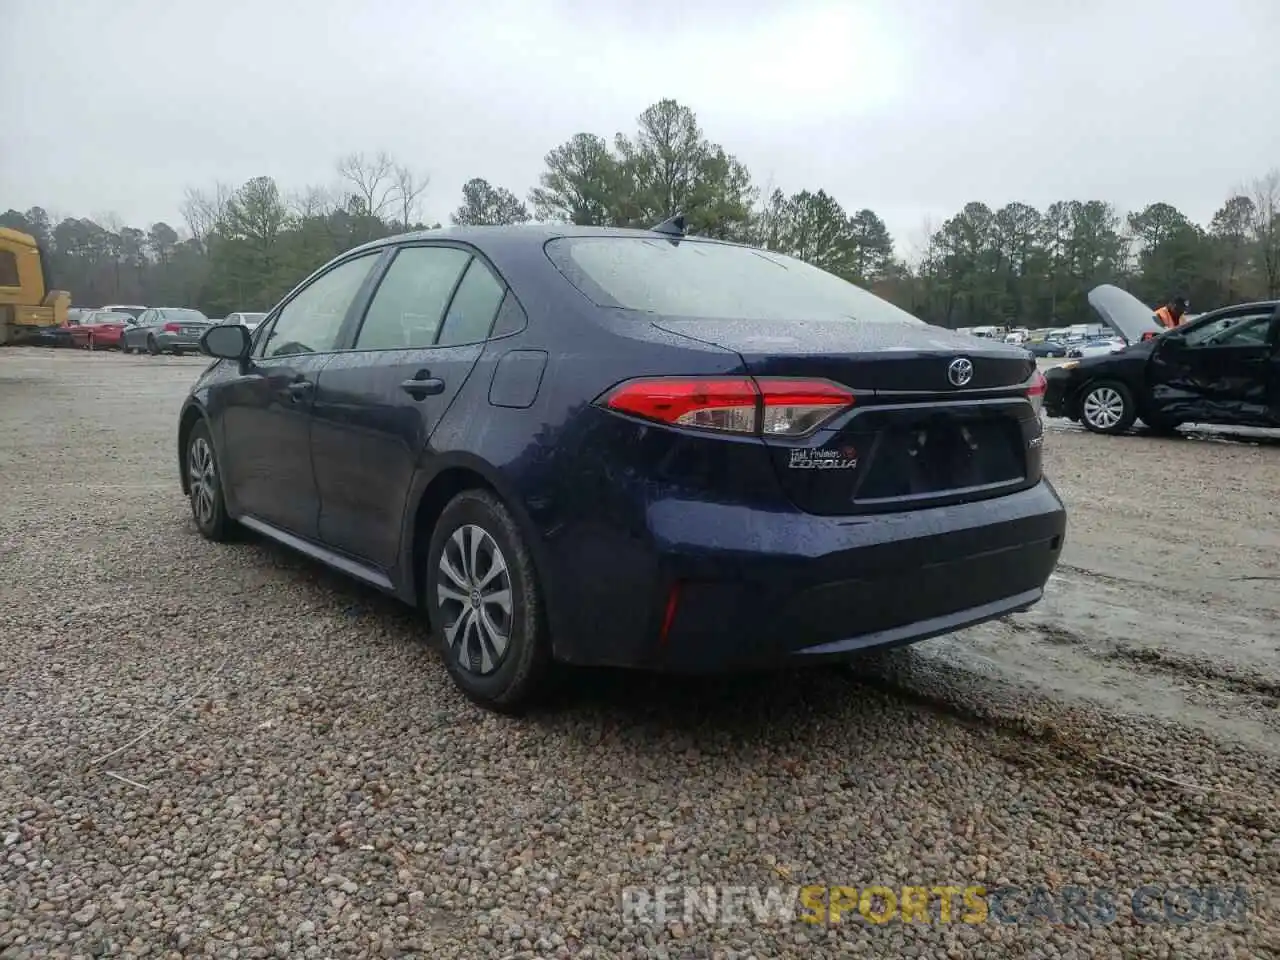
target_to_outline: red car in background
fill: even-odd
[[[137,321],[131,314],[103,311],[94,311],[80,318],[77,324],[70,329],[72,346],[91,349],[120,348],[122,332]]]

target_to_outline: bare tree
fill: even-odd
[[[1280,295],[1280,168],[1276,168],[1250,184],[1247,194],[1253,202],[1254,207],[1250,231],[1255,242],[1259,268],[1266,288],[1264,292],[1266,297],[1273,298]]]
[[[326,216],[339,206],[331,190],[325,187],[311,186],[294,193],[289,197],[288,204],[290,211],[300,219],[308,219]]]
[[[386,151],[380,151],[371,158],[362,153],[353,153],[340,158],[337,164],[337,172],[344,182],[351,186],[353,193],[363,202],[363,213],[373,217],[381,217],[384,211],[396,198],[395,165]]]
[[[909,269],[920,270],[936,256],[936,242],[935,238],[938,227],[936,221],[933,217],[926,215],[922,220],[916,231],[909,237],[903,262]]]
[[[122,230],[125,225],[119,214],[114,211],[107,211],[92,214],[91,219],[103,228],[111,233],[118,234]]]
[[[217,230],[225,215],[228,201],[235,191],[219,181],[209,191],[188,187],[184,193],[184,199],[180,207],[180,211],[192,237],[202,250],[207,250],[208,237]]]
[[[394,199],[399,209],[401,225],[406,231],[412,222],[417,222],[419,199],[429,185],[430,179],[427,174],[417,175],[407,166],[397,165],[393,170],[394,192]]]

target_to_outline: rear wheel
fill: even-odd
[[[1080,401],[1081,420],[1087,429],[1093,432],[1113,435],[1125,432],[1132,426],[1136,418],[1136,410],[1131,393],[1125,385],[1117,381],[1103,381],[1087,387]]]
[[[186,464],[190,505],[197,528],[203,536],[212,541],[221,542],[231,539],[233,522],[227,515],[221,484],[221,477],[207,423],[202,418],[192,428],[187,441],[185,460]]]
[[[432,627],[440,634],[442,656],[453,680],[469,699],[490,709],[511,714],[528,705],[541,690],[549,662],[549,644],[542,614],[541,597],[532,558],[512,516],[500,500],[485,490],[468,490],[458,494],[445,508],[433,530],[425,561],[426,606]]]
[[[147,340],[147,348],[149,355],[156,356],[160,355],[161,351],[154,337],[149,336]]]

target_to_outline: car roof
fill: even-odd
[[[587,237],[643,238],[670,241],[680,239],[672,235],[648,229],[584,226],[562,223],[537,223],[516,225],[447,227],[399,234],[375,240],[353,250],[367,251],[390,245],[419,241],[443,240],[471,244],[485,251],[493,247],[517,248],[540,245],[552,239]],[[685,241],[710,242],[736,246],[741,245],[709,237],[693,235],[681,238]]]
[[[1274,310],[1280,307],[1280,300],[1261,300],[1238,303],[1219,308],[1196,315],[1193,319],[1197,321],[1207,316],[1228,312],[1233,312],[1259,310]]]

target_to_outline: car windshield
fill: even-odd
[[[666,316],[771,321],[806,319],[841,319],[859,322],[924,325],[923,321],[864,290],[829,273],[782,254],[723,243],[689,240],[676,242],[644,237],[576,237],[551,240],[546,247],[547,255],[571,283],[597,305]]]
[[[266,314],[264,313],[243,313],[238,315],[240,322],[243,323],[254,324],[259,323],[265,318]]]
[[[159,311],[160,315],[165,321],[182,322],[207,322],[207,318],[201,312],[191,309],[164,309]]]

